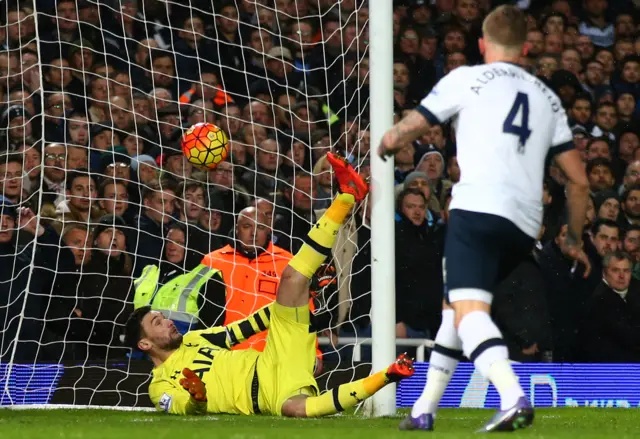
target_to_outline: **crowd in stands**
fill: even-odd
[[[337,191],[325,155],[330,150],[346,156],[365,177],[369,174],[369,4],[364,0],[201,0],[179,1],[135,0],[10,0],[0,13],[0,321],[0,361],[97,361],[126,358],[130,351],[121,344],[122,326],[138,301],[167,300],[198,283],[193,296],[184,295],[188,329],[238,320],[274,298],[281,271]],[[594,268],[588,279],[563,253],[566,230],[564,176],[551,162],[545,184],[545,225],[530,259],[497,288],[493,314],[508,342],[512,358],[521,361],[640,361],[640,40],[638,14],[632,1],[589,0],[538,2],[517,1],[528,13],[528,51],[519,65],[560,96],[588,173],[592,194],[584,241]],[[406,145],[396,158],[396,337],[434,337],[439,325],[443,289],[442,257],[451,191],[460,178],[453,128],[448,125],[434,125],[417,143]],[[395,0],[393,18],[394,51],[393,78],[395,120],[415,107],[441,77],[454,69],[483,62],[477,46],[484,15],[503,0]],[[365,199],[339,233],[332,260],[312,281],[318,331],[330,337],[370,335],[371,281],[371,204]],[[181,153],[180,138],[185,129],[198,122],[215,123],[229,135],[229,158],[213,170],[194,168]]]

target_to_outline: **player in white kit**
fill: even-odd
[[[538,79],[515,64],[526,51],[526,15],[515,6],[500,6],[485,18],[479,46],[486,64],[455,69],[441,80],[419,106],[384,135],[378,153],[383,158],[393,155],[405,145],[419,138],[431,124],[441,124],[453,118],[461,177],[453,190],[445,247],[444,269],[445,295],[442,324],[436,336],[424,392],[399,428],[406,430],[432,430],[435,412],[447,385],[463,354],[473,362],[480,373],[494,384],[501,397],[501,408],[484,427],[482,431],[509,431],[532,425],[533,409],[527,400],[508,359],[508,351],[499,330],[490,318],[491,292],[501,280],[513,270],[531,250],[540,229],[543,215],[542,196],[545,162],[548,156],[553,158],[567,176],[567,201],[570,218],[567,254],[586,266],[586,276],[590,269],[589,261],[582,249],[582,235],[588,195],[588,180],[578,152],[573,147],[572,134],[559,98]]]

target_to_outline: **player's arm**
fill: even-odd
[[[589,191],[589,184],[585,168],[579,153],[573,146],[573,139],[564,110],[560,110],[556,117],[556,125],[553,138],[553,146],[550,151],[556,163],[564,173],[567,178],[566,191],[568,215],[568,232],[566,242],[566,251],[568,255],[577,261],[585,265],[585,278],[590,274],[590,264],[588,258],[582,249],[582,238],[588,203]]]
[[[225,326],[219,326],[196,332],[211,343],[223,349],[230,349],[234,346],[243,342],[252,336],[268,329],[270,325],[271,304],[260,309],[246,318],[229,324]]]
[[[152,382],[149,387],[149,396],[157,410],[170,414],[181,415],[194,415],[206,413],[207,407],[206,392],[204,389],[204,384],[200,381],[202,385],[201,393],[197,395],[192,395],[188,389],[181,387],[176,387],[171,381],[161,380],[156,382]]]
[[[378,152],[385,161],[387,156],[392,156],[405,145],[414,141],[426,133],[430,125],[425,117],[417,110],[411,110],[407,115],[384,134]]]
[[[406,145],[416,140],[426,133],[431,125],[444,123],[452,117],[460,110],[462,101],[464,78],[467,72],[467,68],[458,68],[440,80],[428,95],[424,98],[416,109],[411,111],[401,120],[385,133],[377,152],[384,161],[387,156],[392,156]]]

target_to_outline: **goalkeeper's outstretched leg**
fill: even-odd
[[[317,222],[309,233],[302,247],[296,254],[284,271],[281,278],[275,302],[285,307],[295,308],[308,305],[309,299],[309,284],[310,280],[321,265],[330,255],[338,232],[356,202],[363,200],[368,192],[368,185],[345,159],[328,152],[327,158],[332,167],[339,185],[339,193],[325,213]]]
[[[329,153],[327,157],[333,169],[341,191],[329,208],[310,231],[304,245],[291,261],[283,273],[277,293],[274,311],[288,320],[303,325],[310,325],[309,304],[309,282],[323,262],[330,256],[337,234],[355,203],[361,201],[368,194],[368,186],[362,178],[344,158]],[[342,385],[318,397],[313,389],[302,388],[293,396],[287,395],[281,406],[280,413],[285,416],[298,417],[314,417],[334,414],[356,405],[390,383],[399,381],[413,374],[413,361],[403,354],[388,368],[361,380]],[[298,352],[298,356],[305,356],[305,352]]]

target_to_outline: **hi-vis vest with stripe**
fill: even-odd
[[[220,271],[204,265],[199,265],[191,271],[176,277],[158,289],[158,282],[160,271],[156,265],[148,265],[144,269],[140,277],[134,281],[135,292],[134,299],[134,305],[135,309],[145,306],[150,305],[153,310],[161,311],[166,317],[179,322],[191,323],[196,321],[199,313],[198,296],[201,287],[213,276]]]

